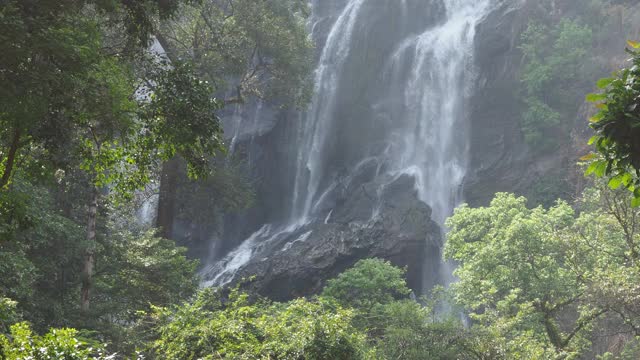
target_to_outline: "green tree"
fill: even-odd
[[[587,279],[596,260],[575,235],[576,223],[574,210],[563,201],[547,210],[540,207],[531,210],[526,207],[526,199],[506,194],[497,194],[490,206],[479,208],[460,207],[446,223],[450,230],[444,252],[446,257],[461,262],[455,274],[461,280],[452,285],[456,300],[467,309],[473,321],[498,333],[505,339],[504,346],[508,352],[527,353],[519,349],[526,349],[541,358],[554,357],[574,357],[587,347],[592,324],[606,311],[586,302]]]
[[[90,321],[78,317],[78,293],[81,283],[78,268],[82,261],[84,253],[84,233],[81,225],[70,215],[57,208],[53,198],[46,187],[32,185],[19,178],[12,183],[12,191],[2,195],[11,196],[13,202],[5,201],[14,210],[0,214],[2,224],[11,224],[3,234],[0,248],[0,297],[15,299],[16,314],[22,314],[24,319],[31,322],[36,331],[42,332],[52,326],[81,326],[97,331],[116,350],[131,350],[123,347],[128,345],[126,324],[136,320],[136,311],[148,311],[151,304],[167,306],[181,301],[194,293],[198,282],[195,276],[196,261],[189,260],[185,257],[186,249],[176,247],[172,241],[155,237],[152,231],[137,230],[132,221],[133,215],[121,207],[101,212],[100,221],[111,225],[98,227],[96,242],[96,256],[101,259],[95,266],[94,304],[90,313]],[[3,307],[1,321],[5,327],[17,320],[10,307]],[[84,221],[83,201],[77,201],[79,221]],[[69,174],[67,180],[72,180]]]
[[[250,202],[250,190],[238,170],[227,168],[220,172],[212,157],[224,153],[222,130],[217,114],[225,103],[214,98],[234,86],[237,90],[236,103],[248,96],[268,97],[281,104],[300,103],[305,96],[304,86],[311,63],[312,47],[304,25],[306,6],[302,1],[253,1],[213,2],[167,0],[113,1],[76,0],[31,2],[8,0],[0,10],[0,37],[5,49],[0,58],[0,182],[0,298],[16,299],[16,309],[39,333],[51,326],[80,326],[98,332],[102,338],[127,351],[141,343],[128,339],[127,325],[138,319],[137,310],[148,311],[151,305],[170,306],[193,294],[197,283],[194,273],[196,263],[185,258],[185,250],[148,232],[133,228],[130,213],[111,222],[141,189],[156,178],[161,162],[180,156],[191,178],[208,179],[194,186],[197,191],[216,186],[217,205],[236,209]],[[226,32],[223,40],[203,58],[187,51],[169,63],[147,51],[152,35],[163,36],[156,24],[174,25],[191,23],[188,11],[202,11]],[[11,310],[13,302],[3,301],[1,319],[3,328],[19,319]],[[211,31],[202,34],[210,46],[220,39]],[[205,30],[204,17],[197,17],[201,30]],[[171,18],[181,8],[186,16]],[[216,55],[221,62],[205,59]],[[236,7],[231,13],[227,5]]]
[[[164,23],[157,35],[171,59],[188,59],[195,64],[198,72],[213,84],[217,92],[231,94],[225,100],[226,104],[243,102],[249,97],[268,99],[284,105],[293,104],[302,105],[306,103],[310,94],[309,77],[313,61],[313,45],[306,29],[305,20],[309,12],[306,2],[298,0],[272,0],[259,2],[248,0],[204,0],[181,9],[180,16]]]
[[[112,239],[104,245],[104,258],[108,259],[102,267],[98,267],[97,287],[96,292],[100,297],[107,297],[101,306],[97,304],[96,316],[109,316],[124,320],[132,320],[136,311],[149,311],[151,304],[158,306],[170,306],[190,297],[195,293],[198,285],[198,280],[195,273],[198,261],[185,258],[186,248],[176,247],[173,241],[156,237],[152,231],[136,235],[129,233],[125,230],[118,233],[112,233]]]
[[[447,222],[451,229],[445,249],[445,255],[460,262],[460,267],[455,271],[460,281],[452,286],[457,301],[466,308],[474,322],[474,330],[487,334],[492,348],[512,357],[537,358],[574,358],[587,355],[591,341],[601,343],[608,334],[622,334],[626,340],[620,342],[619,350],[603,355],[606,359],[632,357],[637,346],[634,340],[640,333],[639,300],[640,260],[640,211],[630,205],[627,191],[609,189],[604,183],[597,186],[586,190],[577,205],[578,213],[562,201],[546,210],[541,207],[529,210],[526,206],[526,199],[507,194],[498,194],[488,207],[473,209],[463,205]]]
[[[590,284],[587,292],[590,302],[603,309],[607,309],[612,317],[617,318],[615,331],[628,334],[632,337],[640,336],[640,292],[637,285],[640,280],[640,210],[631,206],[628,200],[629,196],[626,191],[611,191],[603,185],[599,188],[588,189],[583,197],[582,204],[583,211],[577,221],[579,228],[580,239],[584,244],[581,249],[586,253],[597,258],[596,262],[589,273]]]
[[[215,112],[219,107],[218,102],[211,97],[211,88],[196,77],[187,64],[174,64],[171,69],[159,71],[153,82],[149,102],[140,105],[131,100],[136,90],[132,85],[126,72],[116,64],[108,63],[105,68],[99,68],[94,77],[90,77],[87,82],[88,87],[83,91],[88,95],[86,103],[80,103],[80,140],[79,144],[82,162],[80,167],[88,173],[92,187],[87,226],[87,247],[83,270],[82,309],[85,313],[89,308],[89,295],[95,263],[96,225],[98,205],[101,195],[100,188],[114,187],[118,194],[126,197],[147,184],[159,161],[169,159],[178,154],[186,159],[191,177],[207,176],[209,167],[208,158],[223,148],[221,136],[222,130]]]
[[[368,328],[368,332],[373,338],[376,347],[385,359],[404,359],[408,360],[431,359],[474,359],[473,353],[468,351],[471,347],[477,351],[476,346],[471,346],[472,334],[465,330],[461,321],[455,314],[435,316],[434,309],[428,308],[413,300],[399,300],[377,307],[367,315],[372,319]]]
[[[377,356],[383,359],[474,359],[491,353],[480,347],[481,339],[464,328],[457,311],[453,310],[449,313],[436,312],[436,307],[443,308],[444,292],[435,291],[431,299],[423,299],[424,305],[406,296],[410,293],[404,277],[406,271],[380,259],[367,259],[360,261],[334,279],[329,280],[320,297],[339,303],[344,308],[352,308],[354,312],[353,324],[357,328],[366,333],[370,344],[376,349]]]
[[[376,305],[387,304],[395,300],[408,297],[411,291],[407,286],[404,278],[405,270],[395,267],[388,262],[380,259],[367,259],[359,261],[351,268],[339,275],[337,278],[329,280],[321,295],[325,297],[334,299],[343,306],[362,310],[369,311]]]
[[[367,356],[364,335],[351,326],[352,311],[333,307],[329,303],[300,299],[284,304],[272,303],[261,301],[250,303],[247,295],[233,290],[228,300],[223,304],[219,291],[207,289],[200,292],[193,302],[182,306],[170,309],[157,309],[154,315],[158,324],[152,330],[158,338],[151,345],[150,354],[164,359],[214,359],[218,358],[233,359],[361,359]]]
[[[107,356],[100,347],[93,347],[85,341],[80,339],[77,330],[73,329],[51,329],[48,333],[41,337],[33,333],[30,327],[27,323],[18,323],[11,326],[10,336],[0,335],[0,356],[4,359],[11,360],[32,359],[36,360],[55,359],[82,360],[102,360],[113,359],[113,356]]]
[[[75,106],[84,101],[93,101],[95,106],[100,100],[93,97],[100,87],[96,84],[89,88],[86,80],[105,81],[107,77],[97,77],[100,67],[113,66],[117,59],[132,59],[146,49],[155,18],[168,18],[177,6],[178,0],[108,1],[69,0],[63,1],[43,1],[36,4],[23,1],[12,0],[4,2],[0,14],[0,39],[5,49],[0,58],[0,80],[3,84],[0,96],[0,188],[4,188],[10,181],[18,164],[26,165],[30,154],[37,150],[45,159],[41,164],[46,165],[61,161],[61,155],[66,150],[64,145],[74,137],[73,125],[78,121]],[[98,106],[103,111],[106,106]]]
[[[158,162],[179,154],[187,160],[190,174],[201,176],[208,174],[208,158],[223,149],[221,130],[215,111],[221,106],[212,97],[212,88],[197,77],[187,64],[175,63],[171,66],[153,61],[144,62],[145,66],[153,65],[154,70],[142,72],[135,68],[147,46],[154,18],[167,18],[177,6],[177,1],[122,1],[94,2],[76,0],[66,3],[48,2],[32,7],[29,2],[10,1],[3,7],[0,22],[9,55],[0,58],[4,86],[0,106],[0,189],[5,193],[20,164],[26,178],[34,177],[28,170],[36,168],[39,176],[50,177],[57,170],[70,171],[78,167],[86,173],[89,192],[84,258],[82,272],[81,303],[83,312],[88,312],[95,262],[98,209],[103,195],[109,188],[126,197],[149,182]],[[139,99],[139,90],[146,89],[151,92],[146,101]]]
[[[99,241],[97,256],[104,260],[96,264],[93,304],[90,313],[91,322],[82,324],[99,333],[113,351],[130,355],[140,344],[135,335],[135,329],[131,329],[129,325],[139,320],[142,314],[150,311],[152,307],[169,307],[193,296],[198,288],[198,279],[195,274],[198,261],[186,259],[186,248],[176,247],[173,241],[158,237],[151,231],[135,234],[126,229],[111,228],[107,240]]]
[[[33,322],[39,330],[47,326],[64,324],[64,318],[68,316],[66,304],[70,302],[77,303],[77,290],[70,284],[77,284],[78,277],[74,275],[74,270],[80,262],[83,246],[83,228],[56,208],[54,199],[44,186],[31,184],[21,179],[16,179],[12,185],[12,192],[0,192],[0,202],[6,211],[0,212],[0,235],[0,295],[18,301],[20,310],[25,314],[25,318]]]
[[[17,310],[17,302],[14,301],[8,298],[0,298],[0,335],[6,333],[10,332],[10,325],[14,324],[20,321],[21,317]]]

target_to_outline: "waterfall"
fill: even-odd
[[[270,255],[262,250],[271,246],[278,246],[280,251],[286,251],[295,242],[306,241],[313,230],[307,225],[317,223],[326,224],[335,217],[329,200],[341,185],[356,181],[361,170],[375,163],[375,176],[383,188],[402,176],[413,176],[419,199],[431,207],[433,220],[442,226],[445,220],[462,200],[462,188],[468,164],[468,123],[467,101],[473,90],[474,76],[474,41],[477,24],[488,14],[492,0],[434,0],[425,4],[424,0],[389,0],[385,3],[371,0],[344,0],[344,5],[331,17],[333,21],[319,56],[314,76],[314,93],[308,109],[299,115],[298,134],[294,145],[296,152],[292,166],[291,213],[282,223],[265,225],[224,258],[204,269],[206,285],[221,285],[230,282],[238,270],[249,261],[264,261]],[[425,24],[418,32],[402,25],[399,40],[391,42],[393,48],[386,52],[381,67],[376,91],[365,96],[372,113],[390,114],[391,119],[381,120],[375,118],[358,120],[377,131],[362,132],[376,138],[351,134],[345,138],[345,119],[339,118],[340,111],[352,105],[339,98],[351,84],[344,77],[354,78],[354,62],[362,61],[354,49],[369,39],[365,29],[372,13],[390,7],[401,24],[422,19],[411,12],[429,6],[437,21]],[[335,169],[335,153],[344,161],[342,173]],[[325,19],[312,18],[313,29]],[[322,0],[313,3],[315,13]],[[378,215],[375,209],[371,214],[372,219]]]
[[[420,199],[432,207],[435,220],[442,225],[460,199],[460,192],[467,164],[467,143],[465,101],[471,79],[475,27],[488,10],[490,0],[445,0],[446,19],[442,24],[405,40],[391,58],[394,67],[406,66],[406,58],[413,59],[409,76],[404,81],[404,109],[400,109],[401,127],[390,134],[390,141],[401,140],[391,146],[395,153],[385,154],[388,167],[395,175],[408,174],[416,177]],[[304,122],[295,183],[292,219],[308,219],[319,202],[320,184],[323,179],[323,173],[327,141],[333,130],[337,91],[342,68],[348,56],[355,25],[364,0],[350,0],[330,32],[316,71],[314,97]],[[406,16],[406,0],[402,4],[402,14]],[[393,69],[397,74],[402,69]]]
[[[473,77],[473,55],[476,26],[489,9],[489,0],[445,0],[446,20],[441,25],[406,40],[392,57],[394,67],[401,66],[403,58],[412,53],[413,62],[404,92],[405,124],[398,132],[397,138],[403,139],[394,156],[395,173],[415,176],[419,199],[431,206],[433,219],[444,229],[445,220],[462,200],[462,187],[468,163],[468,118],[466,100],[470,94]],[[453,281],[453,264],[445,262],[441,264],[440,280],[447,285]]]
[[[461,189],[467,166],[468,143],[466,103],[473,77],[473,49],[476,25],[482,19],[489,7],[489,0],[445,0],[446,20],[441,25],[406,40],[392,56],[393,66],[403,66],[405,56],[411,55],[413,60],[404,91],[404,126],[397,131],[396,137],[402,139],[392,159],[395,172],[409,174],[416,177],[419,198],[432,207],[434,220],[441,225],[461,200]]]
[[[310,214],[313,202],[317,195],[319,184],[322,178],[323,158],[327,139],[332,129],[332,125],[335,120],[333,113],[335,109],[337,92],[342,68],[349,54],[354,28],[361,8],[365,0],[350,0],[338,18],[330,32],[320,58],[315,74],[314,92],[310,107],[306,115],[301,136],[302,140],[299,152],[295,182],[291,220],[304,222]]]

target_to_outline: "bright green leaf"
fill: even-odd
[[[596,154],[594,153],[590,153],[588,154],[583,156],[578,160],[583,161],[587,161],[592,159],[596,157]]]
[[[603,78],[597,81],[597,87],[601,89],[606,89],[614,80],[613,78]]]
[[[589,102],[597,102],[606,99],[606,95],[602,94],[595,93],[591,93],[587,95],[586,96],[586,101]]]
[[[608,185],[611,189],[616,190],[622,185],[623,181],[621,174],[610,179]]]

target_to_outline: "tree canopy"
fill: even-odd
[[[190,297],[197,290],[196,261],[187,259],[186,250],[136,221],[136,212],[147,193],[157,187],[161,163],[178,156],[184,161],[189,179],[200,179],[202,183],[238,187],[237,191],[224,192],[223,205],[241,208],[250,202],[251,188],[238,184],[243,176],[214,158],[226,152],[219,115],[227,103],[225,94],[231,86],[243,77],[239,68],[259,69],[245,79],[261,86],[261,93],[247,91],[243,98],[260,95],[265,88],[286,103],[296,102],[304,92],[312,46],[303,23],[306,9],[302,2],[232,2],[238,12],[222,11],[223,2],[178,0],[98,0],[30,1],[8,0],[0,8],[0,41],[5,49],[0,56],[0,212],[0,296],[2,300],[0,319],[5,349],[13,349],[19,333],[35,345],[59,335],[37,336],[52,326],[81,328],[80,332],[59,330],[64,342],[82,338],[83,330],[98,332],[101,339],[117,350],[134,351],[137,344],[128,338],[129,324],[139,318],[138,311],[149,311],[151,305],[168,306]],[[164,53],[155,50],[154,42],[175,27],[188,26],[192,19],[185,13],[220,8],[206,19],[224,25],[229,40],[209,52],[236,66],[236,72],[218,62],[203,62],[196,57],[175,56],[171,47]],[[96,355],[94,349],[75,353],[80,358]],[[9,327],[23,318],[31,325]],[[259,43],[260,51],[250,52]]]
[[[586,191],[578,206],[578,213],[563,200],[548,209],[540,207],[529,209],[526,205],[526,199],[509,194],[497,194],[489,206],[480,208],[460,207],[446,224],[451,228],[445,248],[445,256],[461,263],[455,274],[460,280],[452,285],[454,299],[467,310],[474,325],[482,332],[488,333],[497,340],[496,346],[510,358],[580,358],[588,353],[599,336],[608,332],[638,336],[635,323],[638,319],[633,302],[637,295],[636,282],[639,271],[636,258],[638,242],[637,228],[638,210],[631,207],[624,192],[616,192],[603,188],[593,188]]]

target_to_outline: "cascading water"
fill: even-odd
[[[308,110],[300,116],[300,129],[294,145],[298,155],[294,157],[290,215],[279,224],[265,225],[224,258],[204,269],[205,285],[221,285],[233,280],[235,273],[248,262],[266,260],[264,249],[275,244],[284,252],[295,242],[306,241],[312,231],[307,226],[312,223],[328,223],[334,213],[330,200],[340,188],[357,181],[360,171],[374,164],[374,176],[380,185],[379,193],[398,178],[408,175],[414,178],[419,199],[432,208],[432,217],[440,226],[461,200],[461,190],[466,173],[468,146],[466,101],[472,90],[474,41],[476,26],[489,12],[491,0],[446,0],[429,2],[430,10],[438,14],[436,24],[428,24],[419,31],[409,29],[399,40],[392,43],[393,49],[382,62],[379,70],[380,86],[366,101],[374,113],[392,114],[391,119],[381,120],[374,118],[361,120],[365,126],[380,130],[369,132],[370,137],[351,134],[345,128],[350,124],[340,117],[351,104],[341,97],[357,78],[353,65],[362,55],[355,50],[366,37],[364,28],[372,12],[383,10],[378,0],[345,0],[345,5],[338,10],[321,52],[315,74],[314,94]],[[393,8],[401,23],[408,20],[416,8],[425,7],[423,0],[389,0],[384,6]],[[315,0],[314,15],[322,0]],[[337,171],[336,159],[344,163]],[[371,211],[371,218],[377,217],[376,211]],[[324,19],[315,18],[316,24]]]
[[[304,222],[310,214],[322,178],[324,156],[327,139],[331,132],[332,125],[335,120],[334,115],[337,93],[342,69],[349,53],[355,25],[361,8],[365,0],[350,0],[345,7],[329,34],[316,71],[314,93],[303,127],[302,138],[298,160],[291,218],[292,222]]]
[[[489,9],[489,0],[446,0],[445,5],[447,20],[441,25],[406,41],[393,56],[394,66],[398,66],[398,60],[407,52],[414,52],[413,64],[405,92],[406,126],[400,132],[398,137],[404,139],[396,156],[397,172],[413,175],[416,179],[419,198],[431,206],[433,219],[444,228],[444,222],[462,200],[462,187],[468,160],[468,144],[466,102],[471,89],[473,70],[473,49],[476,26]],[[441,281],[447,284],[453,281],[451,263],[443,263],[440,273]]]
[[[392,164],[395,172],[409,174],[417,177],[417,188],[420,199],[432,207],[434,220],[442,225],[460,200],[462,182],[466,173],[468,148],[465,103],[471,89],[473,70],[473,46],[476,26],[488,9],[490,0],[446,0],[445,5],[447,20],[441,25],[406,40],[392,57],[393,72],[398,72],[397,67],[405,63],[401,60],[411,53],[414,57],[404,92],[404,124],[394,135],[401,140],[392,156]]]

